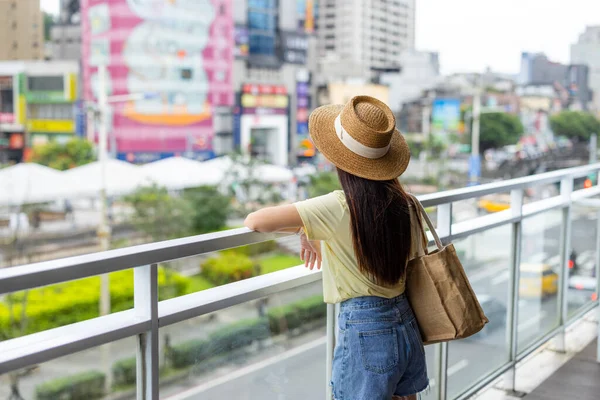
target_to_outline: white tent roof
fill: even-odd
[[[17,205],[56,200],[65,197],[69,194],[65,189],[67,180],[62,172],[34,163],[21,163],[4,169],[0,169],[0,205]]]
[[[254,177],[266,183],[289,183],[294,177],[293,171],[285,167],[269,164],[257,164],[253,173]],[[224,176],[230,171],[235,168],[241,179],[248,177],[249,171],[244,171],[244,167],[240,164],[234,166],[233,160],[227,156],[224,156],[203,162],[203,164],[218,169],[223,172]]]
[[[125,194],[135,191],[137,187],[142,186],[147,183],[140,167],[126,162],[114,159],[110,159],[106,161],[106,189],[109,196]],[[63,172],[68,178],[68,184],[70,188],[70,195],[73,197],[85,195],[94,195],[100,192],[101,186],[101,175],[102,171],[100,162],[97,161]]]
[[[202,162],[197,161],[181,157],[171,157],[154,162],[142,166],[141,170],[145,178],[149,181],[165,187],[169,189],[178,189],[202,186],[206,185],[211,186],[217,185],[223,178],[223,173],[221,169],[215,167]]]

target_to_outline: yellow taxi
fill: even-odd
[[[548,264],[536,263],[522,263],[520,270],[520,285],[519,289],[520,297],[525,298],[544,298],[556,294],[558,290],[558,276]]]
[[[478,208],[489,213],[493,213],[502,211],[506,210],[510,208],[510,195],[495,195],[493,196],[486,196],[481,198],[478,202]]]

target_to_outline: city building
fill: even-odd
[[[521,85],[527,85],[531,84],[536,85],[543,85],[548,84],[552,85],[556,82],[563,83],[567,73],[568,67],[565,65],[555,62],[549,60],[546,55],[539,53],[535,53],[523,52],[521,56],[521,67],[517,82]]]
[[[401,73],[386,73],[381,75],[379,83],[389,86],[389,106],[395,112],[399,111],[404,103],[415,99],[421,96],[424,90],[430,89],[440,82],[441,78],[440,74],[439,57],[437,53],[423,52],[412,49],[407,49],[402,52],[401,57]]]
[[[308,136],[308,115],[313,107],[316,60],[315,16],[317,12],[315,0],[298,1],[294,0],[235,0],[234,5],[235,37],[235,53],[233,81],[236,102],[233,112],[233,127],[230,135],[225,132],[218,139],[220,150],[236,149],[278,165],[285,165],[312,160],[316,151]]]
[[[381,72],[400,71],[402,50],[415,48],[415,0],[324,0],[319,3],[318,30],[319,43],[318,52],[320,61],[319,84],[324,84],[333,79],[342,80],[353,78],[362,78],[369,79]]]
[[[60,14],[57,23],[50,28],[50,41],[49,46],[50,54],[50,58],[54,60],[75,60],[79,61],[81,57],[82,42],[81,38],[82,34],[80,20],[80,0],[60,0]]]
[[[589,86],[593,94],[592,99],[593,107],[596,111],[600,110],[600,26],[588,26],[584,32],[579,37],[578,41],[571,46],[571,63],[586,65],[589,69]]]
[[[80,115],[78,115],[79,105],[77,101],[79,68],[76,62],[21,61],[17,62],[0,62],[0,162],[17,162],[27,159],[27,149],[51,141],[67,141],[77,133],[83,133]]]
[[[0,2],[0,38],[2,38],[2,44],[0,47],[0,61],[5,60],[35,60],[44,58],[44,30],[43,15],[40,8],[40,0],[4,0]]]

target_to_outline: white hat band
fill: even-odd
[[[391,141],[387,146],[380,148],[373,148],[366,146],[355,139],[343,128],[341,121],[341,115],[337,115],[339,116],[335,119],[335,129],[338,137],[344,146],[354,153],[360,156],[371,159],[376,159],[380,158],[384,156],[388,153],[391,143]]]

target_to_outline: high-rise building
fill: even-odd
[[[2,43],[0,46],[0,60],[26,60],[43,59],[44,53],[44,33],[43,18],[40,6],[40,0],[0,0],[0,38],[2,38]]]
[[[580,36],[577,43],[571,45],[571,63],[576,64],[581,64],[586,65],[589,69],[589,85],[593,93],[593,106],[596,110],[600,110],[600,26],[588,26],[585,31]]]
[[[415,0],[322,0],[319,4],[320,9],[318,18],[319,56],[321,64],[321,75],[324,81],[331,79],[370,78],[378,72],[400,70],[402,50],[415,48]]]

